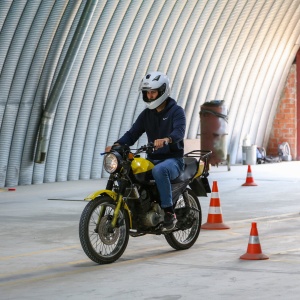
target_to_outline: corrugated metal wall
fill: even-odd
[[[96,178],[104,176],[100,154],[106,145],[110,144],[128,129],[144,106],[138,91],[139,82],[146,71],[159,70],[168,74],[172,83],[172,96],[184,107],[187,117],[187,138],[195,139],[199,131],[199,112],[201,103],[215,99],[224,99],[229,110],[229,125],[228,148],[233,163],[240,163],[242,154],[241,143],[247,132],[253,143],[266,146],[277,106],[287,75],[300,44],[300,0],[230,0],[226,1],[208,0],[162,0],[158,1],[124,0],[99,0],[94,14],[57,108],[45,164],[34,163],[35,152],[42,113],[49,94],[63,62],[86,2],[77,0],[5,0],[0,3],[0,187],[48,182]],[[144,137],[139,143],[146,142]]]

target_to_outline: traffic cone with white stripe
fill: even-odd
[[[258,233],[257,226],[256,222],[253,222],[252,225],[249,240],[247,251],[244,255],[240,256],[240,259],[249,260],[262,260],[269,259],[269,257],[262,253]]]
[[[229,229],[230,227],[223,223],[222,210],[221,210],[219,194],[218,189],[217,181],[213,181],[212,191],[211,196],[210,205],[208,214],[207,223],[203,224],[201,227],[202,229],[215,230]]]
[[[254,181],[253,177],[252,176],[251,166],[249,164],[248,167],[246,181],[243,185],[242,183],[242,186],[257,186],[257,185]]]

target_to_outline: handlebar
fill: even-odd
[[[211,157],[212,151],[210,150],[193,150],[183,155],[186,157],[193,157],[198,158],[201,160],[209,160],[210,155]],[[126,151],[135,150],[134,156],[142,152],[146,152],[148,154],[152,154],[155,149],[154,143],[149,143],[147,144],[142,146],[136,149],[130,149],[127,145],[123,146],[120,145],[116,146],[122,148],[122,147],[127,148]],[[103,155],[110,153],[108,152],[104,152],[100,154]],[[113,149],[112,147],[111,151],[117,149]]]
[[[149,143],[147,144],[142,146],[136,149],[130,149],[126,144],[125,146],[119,145],[115,147],[113,146],[109,152],[104,152],[99,154],[104,155],[109,153],[113,150],[117,151],[116,147],[119,148],[124,148],[122,147],[128,148],[125,150],[135,150],[134,156],[142,152],[146,152],[148,154],[152,153],[155,149],[155,147],[153,143]]]
[[[136,150],[135,155],[139,154],[137,153],[146,152],[147,154],[151,154],[155,149],[155,147],[153,143],[149,143],[146,145],[144,145],[137,149],[133,149],[131,150]]]

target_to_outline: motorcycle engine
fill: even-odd
[[[161,208],[159,204],[152,199],[157,199],[157,195],[151,190],[147,189],[141,189],[137,187],[138,191],[135,191],[135,189],[128,189],[128,193],[125,195],[132,201],[128,201],[128,205],[129,205],[131,210],[135,212],[134,214],[138,215],[138,217],[140,224],[145,227],[156,227],[159,223],[163,221],[164,216],[164,212]]]
[[[158,203],[154,203],[153,201],[150,211],[149,211],[141,216],[141,220],[144,226],[151,227],[153,227],[157,225],[161,222],[163,221],[164,213],[162,209],[160,207]]]
[[[140,196],[139,200],[140,206],[140,210],[142,213],[146,213],[151,207],[151,199],[149,194],[147,190],[144,189],[140,191]]]

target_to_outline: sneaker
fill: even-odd
[[[175,226],[177,222],[177,220],[176,215],[169,212],[167,212],[164,217],[164,221],[162,231],[168,231],[172,230]]]

